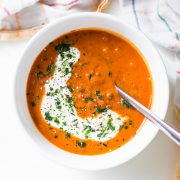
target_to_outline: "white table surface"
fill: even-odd
[[[176,175],[176,169],[179,158],[180,161],[180,149],[163,134],[160,131],[158,134],[149,146],[140,154],[128,162],[118,167],[103,171],[95,172],[90,172],[71,169],[66,167],[58,166],[44,157],[31,145],[27,139],[28,138],[25,132],[22,128],[19,120],[16,114],[16,107],[14,106],[13,87],[15,73],[22,51],[29,40],[20,40],[16,41],[8,41],[0,42],[0,84],[1,82],[0,91],[0,180],[34,180],[38,179],[49,180],[55,179],[76,180],[131,180],[174,180]],[[166,119],[167,122],[173,126],[177,126],[175,118],[173,102],[175,79],[175,65],[172,53],[162,48],[156,46],[161,55],[166,66],[170,84],[170,102]],[[114,0],[108,11],[111,14],[118,15],[118,5],[116,0]]]

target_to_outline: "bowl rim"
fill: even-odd
[[[58,164],[62,164],[73,168],[88,170],[101,170],[111,168],[119,165],[124,163],[128,161],[137,155],[141,152],[147,147],[157,134],[158,130],[159,129],[153,126],[152,127],[153,131],[152,133],[140,148],[137,152],[130,154],[128,158],[125,159],[127,160],[121,161],[117,161],[113,163],[111,161],[109,164],[105,164],[102,166],[94,164],[94,166],[92,166],[92,162],[90,163],[91,165],[85,166],[86,162],[82,164],[79,164],[78,158],[82,158],[84,161],[85,159],[90,162],[90,159],[83,158],[86,157],[91,157],[92,160],[93,158],[93,162],[95,162],[100,158],[95,158],[98,157],[103,156],[106,158],[108,158],[107,154],[111,154],[113,151],[105,154],[92,156],[88,156],[73,154],[63,151],[64,153],[68,154],[69,157],[74,158],[74,160],[78,162],[77,163],[69,164],[69,160],[68,162],[61,162],[55,158],[51,158],[43,148],[38,145],[38,144],[29,133],[26,126],[22,121],[21,119],[23,118],[20,111],[20,108],[17,95],[18,93],[18,89],[17,85],[19,82],[19,73],[20,69],[25,57],[28,52],[28,50],[43,34],[47,34],[51,29],[59,24],[61,24],[66,21],[72,21],[75,17],[75,19],[88,17],[93,18],[99,18],[104,20],[105,19],[110,22],[111,21],[115,22],[120,24],[134,33],[136,33],[140,35],[147,45],[152,47],[151,48],[158,58],[159,62],[160,65],[161,63],[161,70],[164,75],[164,84],[165,90],[164,94],[166,95],[165,98],[165,104],[162,106],[164,107],[163,111],[161,115],[161,118],[165,118],[169,102],[169,84],[166,71],[164,64],[160,55],[154,47],[151,41],[141,32],[130,25],[125,23],[113,16],[112,15],[93,12],[85,12],[81,13],[78,13],[66,16],[59,19],[51,23],[47,26],[39,31],[28,43],[23,51],[23,52],[18,65],[15,73],[14,88],[15,107],[17,108],[17,112],[19,121],[24,131],[28,136],[29,142],[35,144],[38,150],[41,150],[45,156],[49,159],[54,161]],[[31,64],[31,66],[34,61],[34,59],[32,59]],[[40,133],[38,129],[36,128],[38,132],[39,133]],[[42,135],[41,136],[45,139]],[[48,144],[50,144],[49,141]],[[60,150],[59,147],[58,150]],[[135,45],[137,48],[136,44]],[[54,144],[53,147],[54,149]]]

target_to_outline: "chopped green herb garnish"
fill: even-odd
[[[59,93],[60,91],[61,90],[57,89],[55,90],[55,94]]]
[[[53,118],[50,114],[49,112],[45,112],[45,119],[49,121],[51,121]]]
[[[33,107],[37,104],[33,101],[31,103],[32,108]]]
[[[53,67],[53,65],[48,65],[46,69],[47,72],[51,72],[51,71]]]
[[[110,78],[112,75],[112,74],[109,70],[108,75]]]
[[[123,103],[121,104],[127,108],[132,109],[134,107],[132,105],[127,102],[127,101],[123,99],[121,102]]]
[[[100,91],[98,90],[96,90],[96,94],[98,97],[98,99],[102,100],[104,98],[102,97],[104,96],[100,95]]]
[[[66,122],[62,122],[62,123],[65,127],[67,124]]]
[[[100,91],[98,90],[96,90],[96,95],[99,95],[100,93]]]
[[[133,125],[133,121],[131,119],[129,122],[129,125]]]
[[[66,87],[68,88],[70,92],[73,92],[73,89],[69,86]]]
[[[124,125],[120,125],[119,130],[119,131],[123,129]]]
[[[115,130],[115,128],[112,123],[112,120],[109,120],[107,124],[109,129],[113,131]]]
[[[46,70],[49,74],[54,72],[57,68],[57,66],[52,64],[50,65],[48,65],[46,69]]]
[[[97,137],[99,138],[104,134],[102,132],[98,134]]]
[[[58,53],[62,53],[64,51],[69,51],[70,50],[70,46],[73,44],[70,42],[61,42],[61,43],[56,46],[55,45],[55,49]]]
[[[71,68],[73,66],[73,62],[70,62],[69,65]]]
[[[85,148],[86,146],[86,142],[81,141],[83,142],[81,142],[77,140],[76,143],[80,148]]]
[[[86,124],[82,132],[86,132],[84,134],[85,138],[89,138],[88,137],[91,132],[95,132],[94,128],[93,130],[92,127],[88,125],[87,127]]]
[[[103,128],[99,134],[96,136],[99,137],[99,138],[103,136],[106,130],[106,128]]]
[[[88,139],[88,137],[91,132],[91,130],[90,129],[86,131],[84,135],[86,139],[87,137]]]
[[[89,97],[85,97],[84,100],[86,103],[89,102],[93,102],[95,100],[93,98]]]
[[[68,103],[72,103],[73,100],[72,97],[71,97],[68,95],[66,95],[66,100],[67,98]]]
[[[58,137],[57,133],[56,135],[55,133],[54,138],[57,139]]]
[[[103,96],[102,95],[98,95],[98,99],[102,100],[103,98]]]
[[[107,144],[103,143],[103,146],[107,147]]]
[[[56,117],[54,121],[56,124],[59,124],[60,122],[58,118]]]
[[[92,74],[89,75],[89,80],[91,80],[92,76]]]
[[[107,111],[107,108],[105,108],[97,106],[96,110],[98,113],[102,113]]]
[[[67,54],[66,56],[71,59],[73,56],[72,54]],[[73,63],[72,62],[72,64],[73,64]],[[71,66],[70,65],[70,67],[71,67]]]
[[[57,109],[60,110],[62,108],[60,104],[59,106],[59,102],[56,102],[55,104]]]
[[[43,78],[44,76],[43,72],[39,71],[37,74],[38,79],[39,78]]]
[[[66,76],[69,72],[70,74],[69,68],[65,68],[65,74]]]
[[[124,129],[128,129],[128,126],[124,126]]]
[[[70,136],[71,136],[69,132],[66,132],[65,134],[65,138],[70,138]]]

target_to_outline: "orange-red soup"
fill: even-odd
[[[46,46],[34,61],[30,71],[27,83],[27,104],[33,121],[38,129],[48,141],[60,148],[69,152],[84,155],[94,155],[106,153],[121,147],[132,138],[133,138],[143,122],[144,118],[143,116],[128,104],[122,102],[121,98],[117,93],[114,87],[114,83],[116,83],[125,91],[139,101],[144,105],[149,108],[152,100],[152,83],[150,73],[142,56],[133,44],[122,37],[107,31],[96,29],[83,29],[81,30],[73,31],[58,38]],[[72,66],[72,74],[67,83],[68,87],[74,90],[72,92],[73,102],[78,115],[83,118],[89,118],[95,111],[97,116],[101,111],[96,111],[98,106],[102,109],[108,108],[122,116],[128,117],[126,121],[123,124],[116,136],[111,139],[104,142],[101,142],[90,139],[81,139],[58,128],[51,126],[44,118],[41,112],[41,107],[42,101],[45,95],[45,84],[48,79],[52,79],[53,74],[58,55],[57,46],[63,43],[67,44],[76,48],[80,51],[80,59]],[[90,98],[86,102],[84,97]],[[80,142],[83,146],[79,146]]]

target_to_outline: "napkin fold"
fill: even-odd
[[[17,39],[26,37],[30,37],[41,28],[46,24],[56,19],[69,14],[72,13],[90,11],[98,11],[100,12],[104,10],[110,1],[111,0],[15,0],[17,1],[11,0],[5,0],[0,6],[0,40],[7,39]]]

